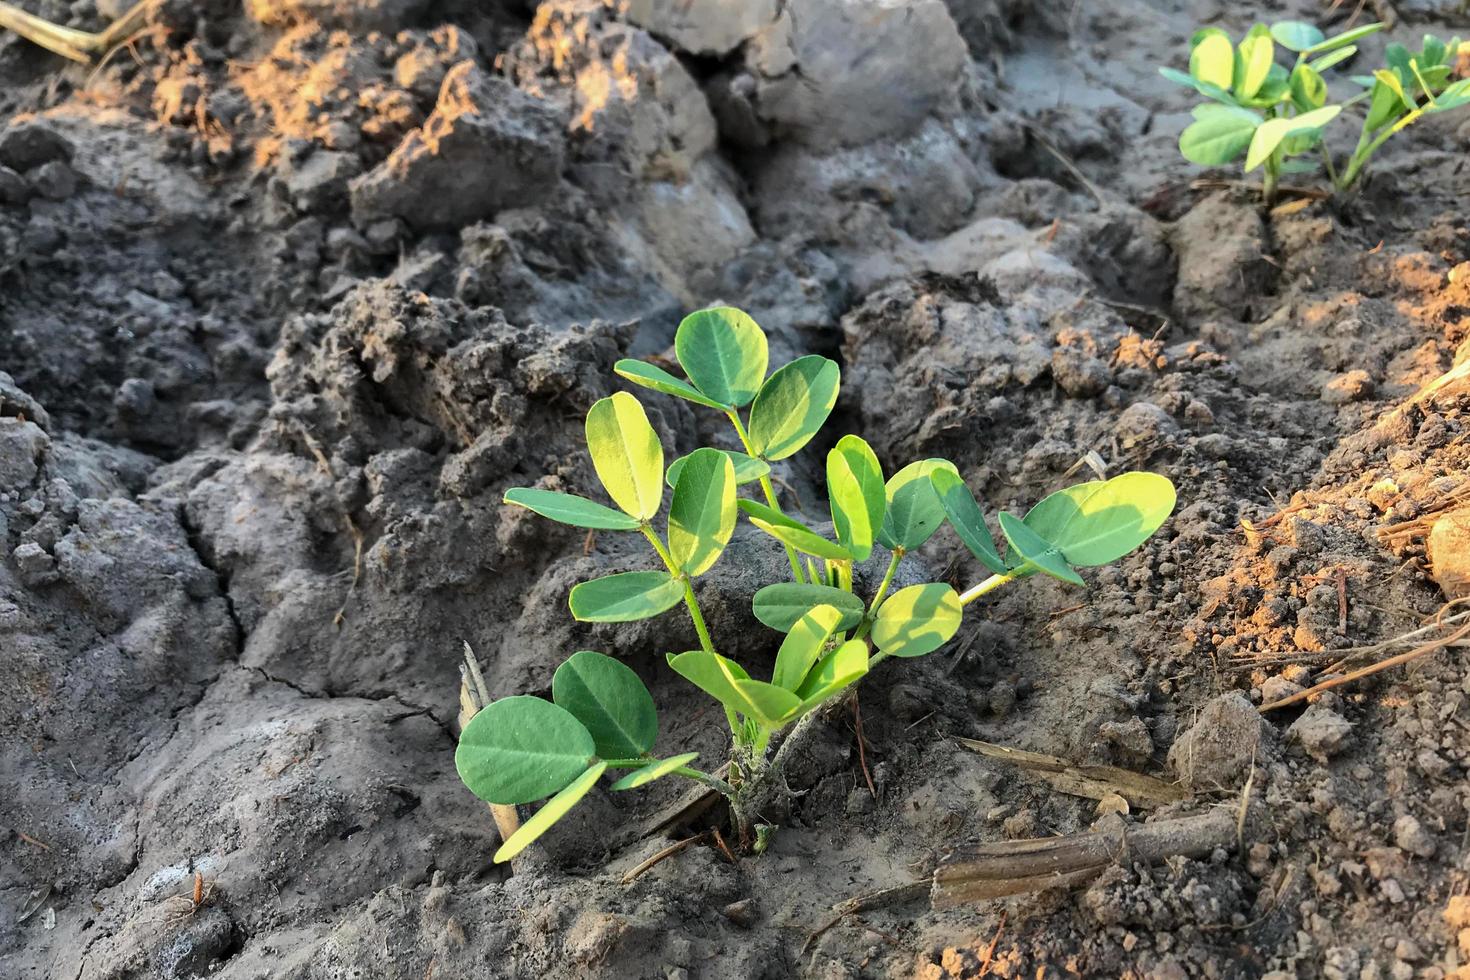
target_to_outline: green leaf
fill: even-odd
[[[1353,45],[1347,45],[1306,63],[1314,70],[1320,73],[1346,60],[1358,52],[1358,48]]]
[[[881,466],[875,454],[867,442],[855,435],[848,435],[841,438],[828,454],[826,468],[829,501],[837,541],[853,555],[855,561],[865,561],[870,556],[876,534],[881,527],[886,506],[886,494]]]
[[[1375,79],[1370,90],[1370,104],[1364,124],[1364,132],[1371,133],[1388,124],[1398,117],[1403,109],[1403,102],[1393,88],[1380,81]]]
[[[476,796],[495,804],[529,803],[559,791],[584,771],[597,751],[593,737],[576,717],[563,708],[533,696],[512,696],[495,701],[481,709],[464,728],[455,751],[455,764],[461,779]]]
[[[670,774],[698,758],[698,752],[690,752],[684,754],[664,759],[634,770],[626,774],[611,786],[611,790],[618,791],[635,789]]]
[[[1245,165],[1247,172],[1263,164],[1283,141],[1289,136],[1319,129],[1338,115],[1342,107],[1338,105],[1331,105],[1293,117],[1270,119],[1257,128],[1251,142]]]
[[[693,385],[704,395],[724,407],[742,407],[749,403],[760,388],[768,366],[768,346],[765,334],[748,314],[730,307],[718,307],[692,313],[679,324],[675,339],[676,357]]]
[[[1190,75],[1198,80],[1225,90],[1231,89],[1235,70],[1235,50],[1228,37],[1222,33],[1205,35],[1193,48],[1190,57]]]
[[[729,457],[733,465],[736,485],[741,485],[756,481],[770,473],[770,466],[765,462],[740,452],[728,450],[715,450]],[[689,457],[687,455],[674,460],[669,466],[664,480],[671,489],[676,485],[679,474]]]
[[[624,392],[617,392],[611,396],[597,401],[588,412],[585,425],[588,448],[599,478],[615,503],[626,513],[642,521],[650,519],[657,513],[662,501],[663,449],[638,399]]]
[[[715,400],[704,395],[687,382],[679,379],[661,368],[643,361],[631,359],[621,359],[615,363],[614,370],[618,375],[638,385],[662,393],[675,396],[704,406],[724,410],[726,406]]]
[[[1204,82],[1178,70],[1162,66],[1159,70],[1161,75],[1172,82],[1192,88],[1201,94],[1224,104],[1237,105],[1235,98],[1227,91],[1219,86]]]
[[[842,619],[842,613],[835,607],[822,605],[807,612],[793,625],[779,648],[771,683],[794,693],[798,690],[813,666],[820,658],[825,645],[837,629]]]
[[[931,473],[931,479],[948,519],[967,548],[988,570],[1002,575],[1006,570],[980,508],[972,493],[957,472],[946,468],[938,468]]]
[[[1325,103],[1328,95],[1327,85],[1321,75],[1305,63],[1296,65],[1290,77],[1291,96],[1296,106],[1303,112],[1322,107]]]
[[[1269,33],[1248,35],[1239,46],[1240,60],[1240,69],[1233,90],[1238,96],[1249,99],[1257,93],[1266,79],[1273,63],[1274,53],[1274,44]]]
[[[1070,566],[1089,567],[1107,564],[1133,551],[1153,534],[1173,510],[1176,500],[1174,485],[1165,477],[1153,473],[1134,471],[1103,481],[1095,481],[1070,487],[1048,496],[1026,515],[1024,524],[1059,551]]]
[[[1325,40],[1307,49],[1304,53],[1308,55],[1318,55],[1350,45],[1359,40],[1383,29],[1384,25],[1381,21],[1353,29]]]
[[[1049,541],[1041,537],[1021,520],[1005,512],[1001,512],[998,517],[1001,528],[1017,561],[1015,567],[1019,574],[1030,574],[1039,571],[1065,582],[1077,585],[1085,584],[1080,576],[1067,563],[1059,550]]]
[[[817,433],[828,417],[836,401],[840,386],[840,369],[836,362],[818,355],[808,355],[792,361],[773,373],[760,389],[751,408],[749,422],[749,439],[756,455],[765,460],[779,460],[790,456],[805,446]]]
[[[789,631],[807,612],[821,605],[826,605],[837,609],[841,616],[836,629],[845,630],[855,628],[861,620],[865,610],[863,601],[853,594],[842,589],[823,585],[785,582],[766,586],[757,591],[752,602],[753,612],[757,619],[768,627],[783,632]]]
[[[552,687],[554,704],[566,709],[580,721],[593,736],[597,754],[604,758],[629,758],[639,756],[651,750],[657,735],[657,712],[652,696],[636,673],[621,661],[594,651],[578,651],[560,665],[554,673]]]
[[[633,571],[606,576],[573,586],[568,603],[575,619],[584,622],[627,622],[649,618],[670,609],[684,598],[684,586],[681,580],[666,572],[652,571]]]
[[[1314,25],[1299,21],[1281,21],[1270,26],[1270,35],[1284,47],[1293,52],[1302,52],[1313,48],[1326,40],[1324,33]]]
[[[1413,108],[1413,102],[1405,91],[1402,79],[1398,72],[1392,70],[1378,69],[1373,74],[1375,79],[1386,87],[1398,98],[1405,108]]]
[[[751,718],[767,728],[778,728],[793,716],[800,706],[800,701],[794,693],[764,682],[751,680],[742,667],[726,658],[700,650],[669,656],[669,664],[678,673],[733,711]]]
[[[871,633],[872,642],[887,655],[902,657],[916,657],[930,653],[952,638],[961,623],[963,611],[958,595],[949,585],[940,582],[906,587],[894,593],[879,608]]]
[[[532,488],[512,488],[505,493],[504,502],[524,507],[542,516],[561,523],[579,527],[604,530],[636,530],[640,523],[634,518],[580,496]]]
[[[1235,113],[1212,113],[1187,126],[1179,138],[1179,150],[1188,161],[1204,166],[1219,166],[1233,161],[1249,146],[1260,122]]]
[[[812,710],[832,696],[861,678],[869,671],[869,653],[867,644],[863,640],[855,639],[844,643],[821,659],[813,669],[797,693],[801,699],[800,714],[804,714]]]
[[[1432,35],[1424,35],[1419,60],[1421,70],[1444,65],[1448,50],[1444,42]]]
[[[496,864],[511,860],[542,835],[569,811],[590,791],[607,768],[606,762],[598,761],[553,797],[504,842],[496,852],[493,859]]]
[[[1384,58],[1390,72],[1405,82],[1413,76],[1410,65],[1411,56],[1407,48],[1402,44],[1396,42],[1386,45]]]
[[[891,550],[901,548],[909,552],[925,543],[941,526],[945,518],[945,510],[931,479],[933,472],[939,469],[949,469],[958,472],[953,463],[940,459],[929,459],[909,464],[891,477],[885,487],[887,507],[877,541]]]
[[[1426,108],[1426,115],[1458,108],[1470,102],[1470,77],[1456,82],[1448,87],[1438,96],[1434,105]]]
[[[736,485],[732,461],[726,454],[714,449],[702,448],[689,455],[676,483],[670,508],[668,527],[668,547],[675,564],[688,576],[699,576],[713,565],[728,544],[737,520]]]
[[[771,536],[803,553],[820,558],[844,561],[853,559],[851,553],[839,545],[828,540],[797,521],[774,509],[744,498],[737,500],[738,507],[747,514],[752,524]]]

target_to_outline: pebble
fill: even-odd
[[[721,912],[726,918],[739,927],[748,929],[754,926],[758,919],[758,908],[754,899],[746,898],[726,905]]]
[[[1327,764],[1332,757],[1341,751],[1353,726],[1339,715],[1320,704],[1314,704],[1286,731],[1287,742],[1297,744],[1310,756],[1321,764]]]
[[[1436,843],[1433,837],[1414,816],[1405,814],[1396,820],[1393,827],[1394,838],[1397,846],[1410,853],[1423,858],[1430,858],[1435,854]]]
[[[59,160],[52,160],[27,172],[27,178],[32,187],[38,195],[52,201],[63,201],[75,194],[78,186],[78,177],[68,164]]]

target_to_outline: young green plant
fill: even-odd
[[[916,460],[887,478],[873,449],[857,435],[845,435],[827,452],[825,473],[832,530],[830,537],[783,511],[771,477],[771,464],[801,451],[819,433],[838,397],[841,369],[823,356],[802,356],[768,375],[767,337],[749,316],[732,308],[694,313],[679,326],[674,349],[687,381],[644,361],[620,360],[614,370],[634,384],[720,412],[728,419],[743,451],[704,447],[665,465],[663,447],[639,400],[623,391],[594,403],[586,418],[587,451],[612,507],[585,497],[535,488],[512,488],[504,500],[558,522],[597,531],[636,533],[645,538],[661,568],[617,573],[577,584],[569,595],[571,615],[582,622],[626,622],[659,616],[682,603],[698,637],[699,649],[667,654],[669,667],[721,704],[732,738],[728,774],[724,779],[693,767],[694,755],[654,756],[658,721],[652,697],[631,667],[600,653],[579,650],[556,670],[550,701],[521,694],[491,703],[466,725],[455,759],[468,788],[488,802],[510,805],[552,797],[495,855],[506,861],[551,826],[610,770],[628,770],[611,789],[630,790],[671,774],[693,780],[726,796],[739,841],[748,846],[783,765],[800,748],[818,713],[887,657],[912,658],[934,652],[956,635],[967,604],[1002,585],[1041,572],[1077,585],[1076,568],[1111,562],[1146,541],[1172,510],[1175,490],[1166,478],[1142,472],[1075,486],[1047,497],[1022,518],[999,515],[1007,550],[1003,557],[956,465],[944,459]],[[740,514],[786,552],[792,580],[767,584],[752,595],[752,611],[759,621],[782,635],[769,681],[721,653],[700,608],[693,584],[722,558]],[[892,589],[902,558],[929,541],[947,520],[991,576],[963,593],[940,581]],[[881,547],[888,556],[881,579],[866,598],[857,593],[855,568]],[[666,486],[672,488],[663,534],[656,528]],[[739,489],[759,484],[760,500],[741,496]],[[773,755],[773,739],[786,735]]]
[[[1470,103],[1470,80],[1452,81],[1453,66],[1463,46],[1457,37],[1446,44],[1427,34],[1419,52],[1411,53],[1399,43],[1387,46],[1387,67],[1367,76],[1354,76],[1368,91],[1342,102],[1330,102],[1325,72],[1357,54],[1357,42],[1383,28],[1381,23],[1368,24],[1329,38],[1312,24],[1288,20],[1270,25],[1256,24],[1237,46],[1220,28],[1203,28],[1192,37],[1188,74],[1166,66],[1159,71],[1165,78],[1193,89],[1209,100],[1193,109],[1194,122],[1182,132],[1178,146],[1187,160],[1206,166],[1226,165],[1244,156],[1245,172],[1263,168],[1263,197],[1273,203],[1282,174],[1314,172],[1317,164],[1292,158],[1317,152],[1336,189],[1345,191],[1357,181],[1370,157],[1390,136],[1425,115],[1446,111]],[[1323,141],[1323,130],[1347,108],[1365,99],[1370,102],[1356,149],[1340,173]],[[1289,69],[1276,61],[1277,45],[1296,56]]]

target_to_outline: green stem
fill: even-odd
[[[960,595],[960,601],[962,605],[966,605],[986,594],[1008,583],[1018,576],[1014,573],[995,574],[978,584],[970,588]]]
[[[647,523],[640,525],[639,529],[652,546],[670,573],[677,576],[680,572],[668,551],[658,536]]]
[[[1364,132],[1346,171],[1343,173],[1339,188],[1345,190],[1353,184],[1372,155],[1390,137],[1415,121],[1424,114],[1422,109],[1416,109],[1408,113],[1392,126],[1384,128],[1380,135],[1368,142],[1368,133]]]
[[[872,629],[876,614],[892,583],[898,566],[907,551],[901,547],[893,549],[885,574],[858,628],[854,634],[853,639],[860,640],[865,638]],[[870,668],[877,660],[870,660]],[[876,659],[881,660],[882,654]]]
[[[1331,153],[1325,142],[1319,144],[1326,171],[1330,180],[1335,187],[1337,184],[1337,175]]]
[[[747,455],[756,457],[745,428],[740,419],[738,411],[732,408],[726,412]],[[768,505],[778,513],[782,513],[772,482],[768,474],[760,477],[759,482]],[[806,582],[795,548],[783,542],[795,583],[800,584]]]
[[[696,597],[692,587],[692,581],[685,576],[684,580],[685,594],[685,602],[704,651],[711,654],[715,653],[711,637],[706,625]]]
[[[732,799],[734,798],[735,790],[729,783],[713,775],[691,767],[681,766],[671,771],[675,774],[680,775],[700,783]],[[662,761],[655,757],[603,760],[608,768],[631,769],[640,769]]]
[[[683,580],[685,595],[685,603],[700,640],[701,647],[706,653],[715,654],[715,649],[689,578],[675,564],[670,554],[656,533],[646,524],[642,524],[639,528],[666,566],[670,574]]]
[[[688,767],[679,767],[672,772],[700,783],[708,788],[720,793],[732,801],[736,798],[736,790],[726,781],[707,773]]]
[[[1263,180],[1263,202],[1268,206],[1274,205],[1277,195],[1279,176],[1279,156],[1278,151],[1272,153],[1265,163],[1265,168]]]

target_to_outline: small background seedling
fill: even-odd
[[[1226,165],[1244,156],[1244,171],[1263,170],[1263,197],[1272,204],[1282,173],[1316,172],[1317,164],[1299,158],[1317,154],[1338,190],[1347,190],[1358,180],[1371,156],[1389,137],[1425,115],[1451,110],[1470,103],[1470,79],[1453,80],[1452,72],[1462,45],[1457,37],[1446,43],[1426,34],[1419,52],[1410,52],[1401,44],[1389,44],[1386,54],[1387,66],[1367,76],[1352,76],[1366,91],[1343,102],[1330,102],[1326,72],[1358,54],[1357,42],[1383,28],[1379,23],[1365,25],[1330,38],[1312,24],[1286,20],[1269,26],[1256,24],[1237,46],[1221,28],[1204,28],[1192,35],[1188,74],[1167,66],[1159,69],[1165,78],[1193,89],[1210,100],[1193,109],[1194,122],[1182,132],[1178,147],[1187,160],[1206,166]],[[1365,100],[1369,103],[1357,146],[1340,174],[1323,140],[1323,131],[1349,107]],[[1277,46],[1296,55],[1290,69],[1277,62]]]

